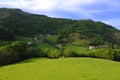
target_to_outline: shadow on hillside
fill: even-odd
[[[20,64],[27,63],[36,62],[36,60],[33,60],[38,58],[31,58],[26,60],[25,60],[15,63],[16,64]]]
[[[30,58],[32,59],[27,59],[17,62],[9,64],[3,65],[0,66],[0,68],[5,67],[3,66],[7,66],[19,64],[23,64],[27,63],[36,62],[34,59],[36,58]]]
[[[33,60],[23,60],[25,61],[21,61],[15,64],[20,64],[27,63],[36,62]]]

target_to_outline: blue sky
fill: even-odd
[[[44,14],[48,16],[62,18],[67,18],[80,20],[81,19],[92,19],[96,21],[101,21],[105,23],[109,24],[119,29],[120,29],[120,0],[0,0],[0,7],[13,8],[19,8],[23,10],[24,11],[37,14]]]

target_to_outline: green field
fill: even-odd
[[[70,50],[80,54],[84,54],[88,53],[89,49],[87,47],[83,46],[81,46],[69,45],[70,46],[66,46],[64,47],[70,49]]]
[[[36,47],[43,49],[48,49],[57,50],[55,47],[47,43],[38,43]]]
[[[120,63],[118,62],[111,61],[107,60],[98,59],[90,58],[72,58],[56,59],[38,58],[32,58],[18,63],[6,66],[4,66],[0,67],[0,80],[120,80]]]
[[[58,39],[58,35],[49,35],[51,36],[47,36],[46,39],[52,42],[56,42]]]
[[[26,42],[27,43],[32,41],[32,38],[21,36],[17,36],[16,39],[17,41]]]

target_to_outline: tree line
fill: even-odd
[[[33,45],[31,46],[25,43],[17,41],[18,42],[14,42],[11,44],[0,47],[0,65],[4,65],[13,63],[23,60],[33,57],[44,57],[48,58],[55,59],[63,57],[88,57],[99,58],[111,60],[118,61],[120,61],[120,50],[116,49],[108,48],[104,48],[93,50],[87,53],[80,54],[70,50],[71,49],[66,48],[62,47],[64,48],[56,49],[57,50],[44,49],[33,47]]]

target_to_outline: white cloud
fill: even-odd
[[[25,9],[29,10],[35,13],[45,13],[49,14],[50,12],[58,9],[71,12],[79,13],[84,16],[88,17],[92,16],[87,12],[85,11],[87,10],[83,10],[80,6],[91,4],[97,1],[95,0],[3,0],[5,1],[1,0],[3,1],[0,0],[0,5],[7,6],[13,8],[20,8],[24,10]]]
[[[97,16],[101,17],[100,14],[106,12],[104,11],[117,11],[118,13],[120,5],[120,0],[0,0],[0,7],[18,8],[22,9],[23,10],[27,10],[33,12],[31,13],[45,14],[49,16],[60,17],[67,17],[63,15],[65,14],[63,14],[61,15],[58,10],[69,12],[67,13],[68,15],[69,13],[70,12],[75,13],[79,16],[80,14],[80,17],[83,16],[83,18],[89,18],[94,19],[95,14],[99,13],[98,14]],[[101,10],[97,9],[93,9],[93,7],[90,8],[92,9],[85,9],[85,7],[89,5],[93,5],[97,3],[98,4],[103,4],[105,5],[101,5],[99,6],[104,9],[102,10],[101,8]],[[116,26],[120,25],[117,19],[111,19],[113,20],[108,19],[110,20],[103,21],[109,24],[113,24],[111,25]],[[108,5],[106,6],[108,6],[107,10],[105,9],[104,8],[104,6]],[[95,5],[94,7],[96,7]],[[106,13],[105,15],[107,15]],[[70,16],[69,18],[71,18]]]
[[[103,11],[101,10],[93,10],[83,9],[86,5],[90,5],[94,3],[106,3],[104,4],[109,5],[110,10],[114,10],[117,8],[112,8],[117,6],[119,9],[118,5],[119,7],[120,5],[118,1],[119,0],[0,0],[0,3],[1,7],[8,7],[6,6],[13,8],[27,9],[28,10],[37,12],[41,13],[39,12],[48,12],[49,14],[49,11],[57,10],[58,9],[62,10],[66,11],[64,10],[68,11],[75,12],[79,14],[80,13],[84,15],[89,17],[90,16],[94,16],[91,14],[95,13],[98,13]],[[104,5],[102,5],[100,6],[104,8]]]
[[[3,0],[5,1],[1,0],[3,1],[0,0],[0,4],[3,5],[5,5],[13,7],[22,8],[20,7],[28,8],[33,10],[37,10],[41,9],[45,10],[43,9],[47,10],[51,10],[57,8],[63,9],[67,9],[71,10],[76,9],[78,5],[80,6],[81,5],[85,5],[90,4],[96,1],[97,0]]]
[[[120,22],[119,24],[120,19],[112,19],[103,21],[104,22],[117,28],[120,29]]]
[[[35,12],[39,12],[37,11],[42,12],[42,11],[44,12],[48,12],[49,14],[49,11],[55,10],[57,9],[69,11],[83,14],[84,15],[90,17],[88,16],[92,16],[91,14],[96,12],[100,12],[97,10],[93,10],[89,11],[89,10],[82,9],[82,6],[88,5],[99,2],[100,4],[100,2],[104,2],[104,3],[108,4],[108,0],[99,0],[101,1],[95,0],[0,0],[0,5],[5,6],[16,8],[27,9]]]

